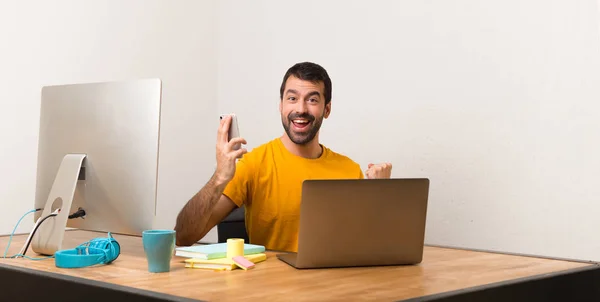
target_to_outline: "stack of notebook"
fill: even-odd
[[[238,267],[232,260],[227,258],[227,243],[216,243],[218,244],[197,245],[186,247],[180,247],[176,248],[175,253],[176,256],[189,258],[185,260],[185,268],[195,268],[217,270],[232,270]],[[253,263],[257,263],[266,260],[265,247],[260,245],[244,244],[244,258]]]

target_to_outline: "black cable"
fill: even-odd
[[[27,244],[22,254],[23,255],[25,255],[30,244],[34,237],[35,233],[45,220],[51,217],[57,216],[59,214],[50,214],[42,219],[39,224],[37,224],[32,232],[31,239]]]
[[[84,217],[86,214],[85,210],[79,206],[78,211],[77,211],[72,214],[68,216],[68,219],[72,219],[80,217]]]
[[[32,240],[33,240],[35,233],[44,221],[50,217],[54,217],[58,215],[59,214],[50,214],[42,219],[39,224],[38,223],[32,232],[30,239],[31,237],[31,239],[27,244],[22,254],[23,255],[25,255]],[[68,216],[69,220],[70,219],[81,217],[84,217],[86,214],[85,210],[83,210],[80,206],[78,210],[78,211]],[[39,208],[35,210],[37,211],[36,212],[41,210],[43,209]]]

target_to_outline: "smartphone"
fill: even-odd
[[[240,137],[240,136],[237,117],[235,114],[221,114],[220,117],[221,120],[228,115],[231,116],[231,120],[230,127],[228,133],[228,141],[229,141],[233,138]],[[241,144],[236,144],[232,149],[237,150],[241,148]]]

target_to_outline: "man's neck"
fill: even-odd
[[[323,151],[321,146],[318,140],[318,135],[312,141],[305,145],[299,145],[295,143],[284,133],[281,138],[282,143],[287,150],[293,154],[298,156],[310,159],[315,159],[320,157]]]

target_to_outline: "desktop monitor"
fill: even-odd
[[[157,78],[127,81],[48,86],[42,88],[35,202],[35,207],[44,209],[35,213],[35,222],[60,208],[58,215],[50,218],[40,224],[31,241],[32,249],[39,254],[51,255],[60,250],[64,232],[66,227],[95,231],[134,235],[141,235],[142,231],[151,228],[155,217],[161,104],[161,81]],[[85,211],[85,217],[69,219],[68,216],[81,208]]]

